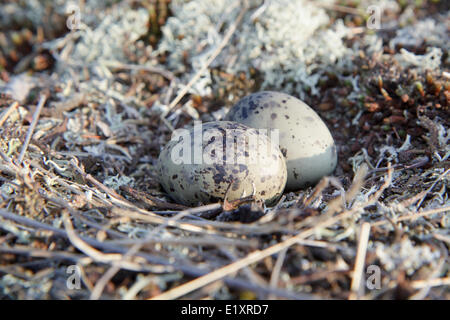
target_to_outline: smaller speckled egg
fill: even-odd
[[[233,106],[225,118],[227,120],[238,122],[254,128],[279,129],[279,147],[286,159],[288,178],[286,186],[286,190],[296,190],[305,186],[314,184],[324,176],[331,174],[337,165],[337,153],[333,137],[324,122],[313,109],[299,99],[284,93],[268,91],[263,91],[246,96]]]
[[[178,129],[172,139],[161,152],[158,160],[157,167],[161,185],[171,198],[180,203],[193,206],[202,203],[204,204],[226,199],[230,201],[253,195],[258,199],[263,200],[269,205],[274,203],[282,195],[287,179],[286,163],[278,145],[272,144],[267,134],[239,123],[227,121],[215,121],[206,123],[197,123],[190,129]]]

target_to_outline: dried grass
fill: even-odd
[[[240,298],[245,299],[379,299],[449,299],[448,250],[449,246],[448,149],[443,131],[448,130],[448,104],[443,104],[443,95],[448,94],[448,82],[442,86],[444,74],[434,73],[423,99],[417,98],[414,103],[433,105],[417,111],[417,124],[414,130],[421,130],[410,148],[403,149],[404,138],[397,139],[399,126],[387,133],[379,126],[366,130],[361,128],[371,121],[372,113],[360,105],[365,121],[357,121],[355,113],[336,111],[348,124],[355,120],[359,140],[349,142],[345,126],[332,126],[340,150],[340,162],[335,177],[326,177],[314,187],[285,195],[272,209],[245,200],[240,206],[218,203],[189,208],[171,202],[159,187],[153,166],[161,148],[169,138],[170,132],[162,123],[176,128],[191,121],[190,109],[206,120],[214,110],[213,100],[203,99],[205,112],[188,105],[189,87],[210,64],[239,28],[243,11],[201,71],[196,72],[183,90],[178,88],[184,77],[165,69],[150,58],[146,61],[134,61],[131,53],[127,62],[107,61],[91,66],[71,65],[68,50],[75,45],[75,32],[57,44],[62,52],[59,63],[67,63],[66,73],[91,72],[89,68],[103,68],[110,81],[106,87],[100,79],[60,78],[61,83],[44,75],[46,86],[36,86],[37,96],[22,102],[5,95],[0,100],[0,299],[175,299],[179,298],[212,299]],[[363,290],[367,265],[381,267],[380,290]],[[380,73],[387,80],[409,87],[411,78],[392,78],[390,68],[400,68],[394,61],[387,67],[377,60],[379,65],[370,70],[373,74]],[[70,289],[66,284],[69,265],[76,265],[81,271],[81,289]],[[378,92],[370,107],[397,102],[387,102],[382,90]],[[324,93],[346,88],[341,84],[334,88],[323,87]],[[370,82],[372,75],[363,75],[361,70],[361,83]],[[442,84],[438,95],[434,94],[438,82]],[[319,109],[320,115],[334,114]]]

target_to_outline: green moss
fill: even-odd
[[[405,138],[407,134],[405,130],[404,129],[400,129],[399,131],[398,129],[398,133],[401,138]]]

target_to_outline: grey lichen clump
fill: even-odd
[[[315,111],[306,104],[298,99],[285,93],[266,91],[252,94],[241,99],[230,111],[226,116],[226,120],[235,121],[256,128],[279,129],[279,146],[287,161],[288,179],[286,187],[289,190],[295,190],[314,183],[324,176],[328,175],[333,172],[337,164],[337,153],[333,137],[325,124]]]
[[[204,123],[200,129],[194,127],[182,134],[175,137],[167,144],[160,154],[158,161],[157,168],[161,184],[168,194],[177,202],[188,205],[195,205],[223,200],[231,201],[251,196],[264,201],[269,205],[274,203],[281,195],[286,184],[287,176],[285,161],[277,145],[272,143],[267,134],[261,134],[257,130],[238,123],[226,121]]]
[[[345,46],[345,38],[349,32],[342,22],[338,21],[325,31],[323,27],[329,25],[330,19],[325,10],[314,5],[314,2],[303,0],[288,0],[266,1],[253,0],[249,2],[252,8],[257,8],[262,5],[260,9],[250,10],[245,16],[239,31],[239,36],[225,48],[223,52],[214,62],[214,66],[220,66],[233,75],[241,71],[248,72],[252,68],[260,71],[263,79],[262,88],[274,88],[297,94],[301,97],[307,94],[305,89],[309,88],[312,94],[318,95],[318,85],[321,75],[328,70],[344,70],[351,62],[352,50]],[[174,71],[186,73],[186,58],[192,70],[198,70],[221,41],[222,37],[218,31],[223,25],[232,24],[241,10],[241,1],[215,0],[176,0],[171,2],[173,15],[162,29],[163,37],[157,52],[169,53],[168,65]],[[208,94],[214,84],[208,72],[192,88],[199,94]]]

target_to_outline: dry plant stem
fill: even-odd
[[[143,289],[150,284],[154,282],[155,282],[154,276],[152,275],[136,281],[128,290],[126,294],[123,296],[123,300],[134,300],[137,294]]]
[[[349,190],[347,191],[345,196],[347,204],[348,203],[350,203],[355,197],[361,189],[364,184],[364,179],[366,176],[368,171],[368,167],[367,164],[363,163],[358,169],[353,179],[352,185],[351,185]]]
[[[74,254],[61,251],[50,251],[32,248],[21,246],[16,245],[14,248],[10,247],[0,246],[0,252],[15,254],[24,255],[32,257],[51,259],[65,260],[77,263],[82,262],[91,261],[91,259],[84,256],[80,254]]]
[[[41,94],[38,105],[33,115],[32,121],[29,128],[22,148],[18,159],[18,163],[21,164],[22,162],[31,139],[33,133],[39,119],[40,114],[43,107],[47,98],[46,94]]]
[[[364,15],[365,13],[364,11],[350,7],[346,6],[331,4],[326,3],[322,3],[318,1],[310,1],[313,5],[327,9],[339,12],[352,14],[355,15]]]
[[[317,218],[313,217],[308,218],[300,222],[295,225],[295,229],[297,229],[309,226],[314,225],[318,222],[325,221],[331,217],[337,212],[341,211],[344,207],[343,208],[342,193],[341,195],[329,201],[327,211],[323,214]],[[383,184],[375,194],[370,197],[367,202],[361,205],[355,206],[351,209],[351,212],[355,212],[363,208],[373,204],[377,202],[384,190],[391,184],[393,170],[389,162],[389,169],[385,178],[385,182]],[[311,196],[304,200],[304,204],[305,206],[310,204],[313,200],[313,199],[317,198],[328,185],[330,181],[329,181],[328,177],[324,177],[319,183],[316,187]],[[360,183],[358,176],[361,176],[365,170],[364,166],[360,166],[357,171],[355,175],[354,180],[350,188],[351,191],[354,188],[361,188],[362,186]],[[346,197],[346,194],[343,196]]]
[[[180,222],[172,219],[173,218],[166,218],[156,215],[152,212],[141,209],[136,207],[132,204],[126,204],[126,208],[113,207],[109,202],[107,206],[111,209],[113,214],[158,225],[165,224],[168,226],[195,233],[204,234],[218,235],[218,231],[214,230],[214,228],[220,228],[233,229],[233,233],[267,233],[273,231],[271,228],[261,228],[238,224],[221,223],[212,221],[190,221],[187,223]],[[62,198],[53,198],[41,193],[40,196],[47,200],[52,202],[68,210],[77,217],[80,213],[75,210]],[[196,214],[208,211],[212,211],[220,209],[222,204],[216,203],[205,206],[189,209],[190,214]],[[230,234],[225,236],[228,238]],[[116,203],[117,206],[120,203]],[[187,218],[190,215],[186,215]]]
[[[1,273],[13,275],[15,277],[24,279],[28,281],[30,280],[30,277],[28,276],[24,273],[19,272],[15,270],[11,267],[10,266],[6,267],[4,267],[0,266],[0,275]]]
[[[111,209],[112,213],[121,216],[123,216],[143,221],[154,224],[161,224],[168,223],[168,226],[175,227],[188,231],[200,233],[204,232],[209,233],[215,233],[213,232],[209,232],[204,228],[198,227],[192,224],[188,223],[182,223],[159,216],[149,211],[144,210],[134,206],[134,204],[128,202],[124,203],[123,201],[118,200],[110,195],[111,199],[116,199],[115,206],[108,202],[106,203],[109,209]],[[53,198],[41,193],[40,196],[47,200],[52,202],[62,207],[67,209],[72,214],[74,210],[64,199],[60,198]],[[220,207],[220,204],[213,204],[208,206],[209,210],[214,210]],[[203,210],[203,206],[195,209]],[[98,199],[104,202],[104,199]],[[123,206],[127,206],[124,209]]]
[[[92,291],[93,287],[92,283],[87,275],[85,271],[84,265],[83,265],[79,262],[76,264],[80,271],[81,280],[82,280],[89,291],[90,292]]]
[[[212,221],[190,221],[186,223],[176,221],[162,217],[150,211],[137,207],[132,203],[124,199],[113,190],[107,187],[92,177],[85,173],[83,169],[78,166],[76,159],[70,161],[78,173],[79,173],[94,184],[99,189],[103,191],[110,197],[111,201],[109,201],[102,196],[96,199],[102,202],[102,205],[111,209],[113,214],[147,222],[154,224],[163,224],[167,222],[169,226],[196,233],[217,234],[216,228],[232,229],[234,233],[255,234],[270,233],[268,232],[279,231],[287,233],[293,233],[293,230],[279,230],[279,228],[274,228],[269,225],[264,227],[258,226],[252,226],[241,224],[234,224]],[[60,198],[49,197],[44,193],[40,193],[40,196],[47,200],[67,209],[72,214],[77,213],[64,199]],[[192,208],[190,212],[195,212],[202,213],[206,211],[214,211],[222,208],[221,203],[209,205],[205,207]],[[44,169],[33,162],[29,163],[55,180],[72,190],[72,186],[67,184],[52,173]],[[9,158],[0,151],[0,156],[9,164],[14,168],[10,170],[5,168],[13,174],[19,169],[11,162]],[[99,205],[86,198],[84,199],[94,206]],[[84,192],[73,190],[74,192],[85,196]],[[174,211],[173,215],[180,211]]]
[[[263,234],[277,231],[281,228],[276,228],[269,226],[264,226],[258,227],[241,224],[235,224],[213,221],[205,221],[191,220],[185,223],[174,221],[170,221],[169,226],[196,233],[217,234],[217,230],[213,229],[221,229],[221,228],[232,231],[233,233],[246,234]],[[156,224],[164,223],[167,219],[163,217],[155,215],[150,215],[150,213],[143,210],[134,210],[118,208],[112,208],[112,213],[121,216]],[[289,233],[293,233],[293,230],[280,230]],[[214,210],[222,206],[219,204],[216,205],[218,206],[210,210]]]
[[[309,197],[304,199],[303,204],[304,207],[308,207],[322,192],[328,185],[328,181],[327,177],[323,177],[315,187],[313,192]]]
[[[125,192],[137,199],[141,201],[146,205],[150,207],[156,207],[160,209],[179,210],[184,210],[189,208],[187,207],[179,204],[167,203],[158,199],[157,198],[147,194],[145,192],[139,191],[127,186],[123,186],[119,188]]]
[[[101,295],[105,286],[120,269],[120,266],[113,265],[98,281],[95,286],[91,293],[91,300],[97,300]],[[169,225],[170,221],[175,221],[179,220],[185,216],[194,213],[198,212],[200,210],[209,210],[217,204],[211,204],[203,207],[185,210],[161,224],[149,233],[146,237],[146,239],[149,239],[156,234]],[[144,244],[140,243],[136,243],[129,249],[124,256],[124,259],[136,254],[140,251]]]
[[[171,81],[175,79],[175,77],[172,72],[162,69],[155,67],[143,65],[126,64],[115,61],[107,61],[103,62],[103,64],[108,67],[112,68],[123,69],[142,71],[147,71],[147,72],[159,74],[167,79]]]
[[[57,235],[67,237],[67,235],[65,231],[61,229],[20,216],[17,215],[0,208],[0,216],[38,229],[42,229],[51,231]],[[84,241],[95,247],[102,248],[108,250],[113,250],[117,249],[118,252],[122,252],[127,249],[117,245],[113,241],[109,242],[101,242],[91,238],[85,237],[80,237]],[[446,211],[450,212],[450,206],[438,208],[420,212],[417,214],[407,215],[396,221],[406,221],[415,219],[422,216],[426,216]],[[315,241],[299,240],[298,243],[302,245],[317,246],[322,247],[326,246],[326,243],[319,241]],[[155,256],[146,255],[151,263],[164,264],[166,261]],[[372,224],[372,226],[378,226],[390,223],[386,219]],[[439,240],[445,241],[439,235],[435,234],[435,237]],[[181,271],[191,274],[189,271]]]
[[[400,217],[394,220],[396,221],[393,222],[399,222],[417,219],[418,218],[438,213],[446,212],[450,212],[450,206],[443,206],[445,207],[436,208],[419,212],[418,213],[411,211],[407,214]],[[370,224],[374,227],[380,226],[386,224],[390,223],[389,222],[388,220],[381,220],[383,221],[378,221]]]
[[[47,230],[52,231],[56,235],[69,239],[68,235],[66,231],[31,219],[17,215],[0,208],[0,216],[17,222],[23,224],[39,229]],[[92,238],[82,236],[78,236],[81,240],[90,245],[99,248],[112,252],[116,252],[123,253],[129,250],[127,248],[102,242]],[[175,270],[170,267],[170,263],[166,260],[162,258],[152,255],[146,254],[139,255],[143,257],[149,262],[154,264],[165,265],[169,267],[161,268],[160,273],[161,271],[168,272],[172,272]],[[192,271],[187,266],[187,272]],[[123,267],[128,267],[124,265]]]
[[[91,221],[80,214],[79,212],[75,211],[71,211],[71,214],[77,219],[88,226],[105,232],[109,235],[116,238],[122,239],[126,239],[127,237],[126,235],[111,229],[107,228],[107,225],[101,225]],[[113,240],[109,242],[113,243],[115,241]]]
[[[79,250],[96,261],[107,263],[121,259],[122,254],[105,254],[90,246],[79,237],[76,234],[74,230],[68,214],[65,209],[62,213],[64,226],[65,226],[67,236],[73,245]]]
[[[248,247],[253,248],[257,247],[257,242],[251,241],[247,241],[236,239],[218,238],[188,237],[184,238],[169,238],[165,239],[157,238],[150,238],[139,240],[128,239],[120,240],[116,240],[106,241],[109,243],[120,245],[131,245],[140,244],[145,247],[147,245],[158,243],[162,244],[185,245],[195,245],[224,246],[241,247],[245,248]]]
[[[14,110],[16,110],[19,105],[19,103],[18,102],[14,102],[1,114],[0,119],[0,127],[1,127],[11,114]]]
[[[410,284],[412,288],[417,289],[421,289],[429,287],[444,286],[450,286],[450,277],[446,277],[444,278],[440,278],[428,280],[416,280],[411,282]]]
[[[271,275],[270,281],[270,285],[273,289],[274,288],[278,287],[278,284],[281,271],[286,255],[287,252],[287,248],[283,249],[278,255],[276,262]],[[272,296],[271,299],[274,299],[277,298]]]
[[[269,4],[269,2],[268,0],[264,0],[264,3],[258,8],[254,11],[250,18],[252,21],[253,22],[261,15],[262,15],[267,8]]]
[[[210,65],[220,53],[227,44],[236,30],[241,21],[248,9],[248,5],[246,1],[243,9],[242,9],[235,22],[231,25],[218,47],[214,51],[205,63],[201,68],[188,83],[178,94],[168,107],[168,109],[160,116],[164,120],[171,111],[180,101],[186,94],[195,82],[200,78]]]
[[[350,300],[358,299],[364,294],[363,290],[362,281],[364,272],[364,268],[366,255],[371,226],[370,223],[364,222],[361,227],[360,238],[358,246],[356,258],[355,265],[352,278],[351,289],[351,293],[349,297]]]
[[[266,280],[256,272],[256,271],[249,267],[247,267],[242,269],[243,272],[250,282],[263,286],[265,286],[268,284]],[[220,248],[220,251],[225,255],[232,261],[234,262],[238,260],[237,256],[230,250],[232,248]],[[220,281],[215,282],[219,284]]]
[[[433,237],[438,240],[441,241],[445,242],[450,245],[450,237],[448,236],[447,236],[440,234],[436,233],[432,235],[434,236]]]
[[[324,220],[319,222],[312,227],[299,233],[295,236],[289,238],[277,244],[260,251],[256,251],[251,253],[244,258],[214,271],[201,277],[186,283],[182,285],[167,291],[151,299],[175,299],[200,288],[212,282],[216,281],[233,273],[243,268],[264,258],[277,253],[295,244],[300,240],[304,240],[315,233],[317,229],[329,227],[337,222],[352,216],[354,212],[358,211],[361,208],[357,207],[341,213],[336,216],[329,216]],[[366,205],[376,202],[384,191],[391,183],[393,170],[389,162],[389,168],[387,176],[384,183],[376,193],[371,197]]]
[[[442,255],[437,267],[433,270],[426,280],[422,280],[424,281],[421,283],[425,285],[420,288],[419,292],[416,293],[410,297],[408,298],[411,300],[423,300],[428,294],[432,286],[431,285],[427,285],[428,283],[432,283],[434,279],[437,279],[443,272],[445,267],[448,266],[448,251],[446,247],[442,244],[441,245],[441,255]]]
[[[128,204],[128,201],[118,194],[113,190],[107,187],[103,184],[101,183],[89,174],[86,173],[83,169],[78,166],[78,160],[74,158],[74,159],[71,160],[71,163],[78,173],[85,179],[93,184],[98,188],[106,193],[111,197],[113,197],[120,201],[125,202]],[[134,205],[129,204],[132,206]]]
[[[302,240],[309,236],[313,235],[318,228],[323,228],[332,225],[338,221],[349,217],[354,213],[351,211],[347,211],[335,217],[331,218],[324,222],[319,224],[315,227],[304,231],[293,237],[291,237],[284,241],[260,251],[253,252],[246,257],[231,264],[227,265],[208,274],[166,292],[151,299],[159,300],[157,299],[175,299],[195,290],[210,283],[218,280],[240,270],[241,269],[264,258],[277,253],[295,244],[300,240]]]
[[[208,273],[209,270],[177,262],[170,261],[155,255],[142,252],[139,252],[137,255],[146,259],[148,263],[155,264],[147,267],[143,267],[142,271],[152,272],[153,273],[172,272],[179,270],[188,275],[195,277],[199,277]],[[313,298],[312,296],[307,294],[293,293],[285,290],[281,290],[259,285],[237,278],[225,278],[224,281],[230,286],[239,289],[250,290],[264,295],[271,294],[281,297],[291,299],[309,299]],[[48,230],[52,231],[54,234],[66,238],[68,238],[67,234],[65,230],[59,229],[37,221],[11,213],[5,210],[0,208],[0,216],[17,222],[26,225],[39,229]],[[101,249],[112,252],[126,253],[129,249],[123,247],[98,241],[98,240],[86,237],[80,237],[84,242]]]
[[[417,211],[419,209],[426,196],[435,186],[439,181],[447,175],[450,170],[450,169],[448,169],[438,177],[430,187],[425,192],[423,196],[419,202],[416,207]]]

